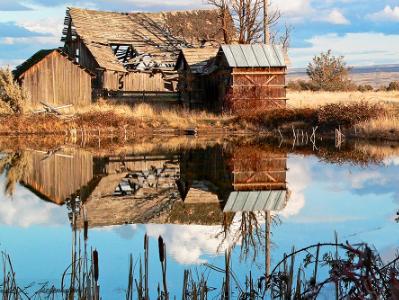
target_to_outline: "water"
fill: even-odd
[[[102,299],[125,299],[128,285],[129,255],[133,256],[134,277],[139,283],[140,261],[144,264],[144,235],[149,236],[149,287],[151,299],[156,298],[158,285],[162,288],[162,272],[158,248],[158,239],[161,235],[166,245],[167,261],[166,272],[169,296],[180,298],[182,294],[184,270],[191,270],[194,281],[206,277],[210,298],[220,298],[223,288],[226,251],[231,250],[231,297],[239,297],[239,287],[245,289],[246,276],[254,277],[254,282],[265,274],[268,254],[271,270],[294,245],[296,249],[323,242],[334,242],[335,232],[341,242],[348,241],[352,244],[364,242],[375,247],[385,262],[394,259],[399,244],[398,225],[395,220],[399,205],[398,183],[399,175],[399,150],[389,146],[376,146],[360,143],[344,145],[340,150],[329,147],[327,141],[316,150],[309,146],[294,147],[287,145],[274,146],[264,142],[229,143],[221,141],[206,143],[189,143],[161,147],[150,143],[133,145],[129,147],[102,149],[65,146],[48,151],[34,146],[1,150],[0,161],[7,162],[0,178],[0,250],[10,256],[17,283],[30,295],[42,287],[42,296],[51,289],[55,299],[62,299],[61,286],[66,292],[71,286],[71,263],[75,261],[76,285],[85,268],[89,270],[91,253],[95,248],[99,255],[99,285]],[[270,235],[266,230],[266,211],[270,212],[272,218]],[[88,241],[84,241],[84,219],[88,221]],[[328,287],[320,297],[330,298],[333,290]],[[329,271],[322,269],[319,276],[327,276]],[[137,290],[134,282],[133,298],[137,298]],[[299,264],[304,257],[300,255],[295,263]]]

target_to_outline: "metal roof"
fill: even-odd
[[[287,200],[287,190],[272,190],[270,191],[237,191],[231,193],[225,206],[223,212],[232,212],[255,211],[280,211],[285,208]]]
[[[222,45],[221,48],[225,56],[230,67],[286,67],[286,63],[284,57],[284,53],[282,47],[277,45],[253,44],[243,45]]]

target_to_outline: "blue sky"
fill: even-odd
[[[346,56],[348,63],[352,65],[397,64],[399,60],[399,0],[386,0],[380,1],[358,0],[272,0],[272,5],[279,8],[283,15],[283,22],[293,26],[292,38],[290,54],[292,61],[293,67],[305,67],[315,54],[331,49],[337,54]],[[111,1],[73,0],[66,1],[60,0],[0,0],[0,66],[10,65],[12,67],[20,63],[39,49],[60,46],[60,41],[66,7],[71,6],[117,11],[153,11],[198,8],[206,8],[205,0],[115,0]]]

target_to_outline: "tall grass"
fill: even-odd
[[[20,114],[24,113],[27,102],[27,96],[25,92],[14,79],[11,71],[7,68],[0,68],[0,113],[10,114],[11,113],[15,113]]]

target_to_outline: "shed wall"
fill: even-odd
[[[78,106],[90,105],[92,98],[92,91],[91,76],[84,70],[59,53],[55,51],[33,66],[23,74],[21,82],[23,87],[27,92],[29,98],[33,105],[38,105],[42,101],[52,104],[72,104]]]
[[[165,82],[161,73],[152,74],[140,72],[133,72],[125,73],[113,71],[105,71],[103,77],[103,88],[110,91],[150,91],[154,92],[161,91],[165,91]]]
[[[225,97],[225,103],[228,108],[234,111],[253,109],[261,109],[284,108],[286,107],[286,68],[233,68],[231,74],[230,91]]]

